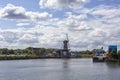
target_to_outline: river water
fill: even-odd
[[[0,80],[120,80],[120,64],[118,63],[109,63],[99,62],[93,63],[91,58],[86,59],[82,58],[84,59],[42,59],[24,60],[14,60],[4,61],[0,61]]]

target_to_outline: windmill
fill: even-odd
[[[68,50],[70,50],[70,42],[68,36],[68,34],[66,34],[66,37],[68,42],[67,46],[68,44]]]
[[[62,48],[57,50],[58,56],[58,57],[63,58],[70,58],[71,54],[70,53],[70,46],[69,41],[68,34],[66,34],[66,39],[62,40],[62,47],[61,45]],[[60,42],[61,42],[61,41],[60,40]]]
[[[70,47],[69,43],[68,34],[66,34],[66,40],[63,41],[63,48],[62,53],[63,57],[68,57],[66,58],[70,57],[70,52],[69,51]]]

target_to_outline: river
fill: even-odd
[[[93,64],[92,59],[88,58],[82,58],[80,59],[40,59],[22,60],[16,60],[0,61],[0,80],[120,80],[120,64],[118,63],[112,63],[98,62],[94,63]]]

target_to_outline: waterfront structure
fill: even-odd
[[[53,54],[54,50],[53,48],[53,50],[51,49],[39,48],[32,47],[28,47],[27,50],[29,53],[34,54],[40,57],[54,57],[54,52]]]
[[[40,55],[41,51],[41,48],[37,48],[29,47],[28,46],[27,51],[32,54]]]
[[[63,41],[63,48],[61,49],[56,50],[57,56],[57,57],[64,58],[68,58],[72,55],[70,55],[69,42],[68,35],[66,35],[67,39]]]
[[[103,53],[103,46],[102,48],[97,50],[94,54],[93,58],[93,62],[102,62],[106,60],[106,55],[107,54]]]

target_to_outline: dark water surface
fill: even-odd
[[[0,80],[120,80],[120,64],[118,63],[104,63],[100,62],[98,63],[94,63],[93,64],[92,59],[36,59],[32,60],[16,60],[4,61],[0,61]]]

